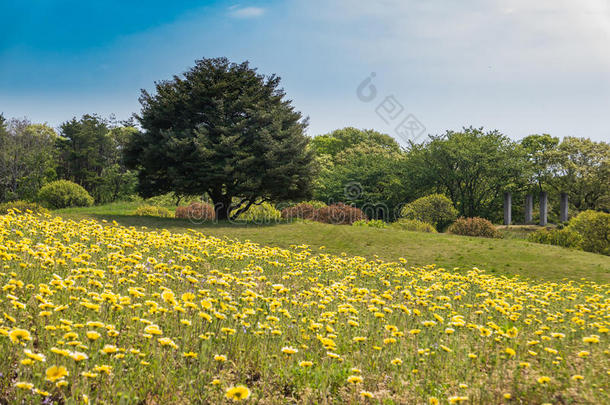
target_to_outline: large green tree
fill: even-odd
[[[535,134],[523,138],[520,142],[530,166],[532,178],[531,179],[532,186],[536,187],[538,191],[547,191],[553,182],[554,174],[554,163],[557,147],[559,144],[559,138],[546,134],[539,135]]]
[[[195,66],[180,76],[156,83],[156,92],[151,94],[143,89],[140,99],[142,106],[138,119],[143,130],[131,139],[126,152],[126,163],[139,171],[139,190],[145,197],[171,192],[190,195],[207,193],[214,203],[218,219],[235,218],[251,206],[266,201],[278,201],[305,198],[310,195],[311,179],[314,166],[311,152],[308,147],[308,138],[303,134],[308,122],[293,107],[279,86],[280,78],[274,75],[268,76],[261,75],[246,62],[235,64],[224,58],[197,60]]]
[[[403,172],[405,153],[395,139],[388,135],[369,129],[358,129],[351,127],[346,127],[313,138],[310,147],[315,153],[319,170],[314,182],[314,198],[330,203],[341,202],[352,204],[363,209],[370,218],[390,220],[395,219],[400,209],[400,205],[408,199],[409,193],[405,186]]]
[[[552,184],[556,191],[568,193],[570,202],[579,212],[590,209],[610,212],[610,144],[603,142],[596,142],[587,138],[565,137],[562,141],[550,154],[550,158],[553,175]]]
[[[395,139],[390,136],[371,129],[359,129],[351,127],[344,128],[335,130],[329,133],[314,137],[310,144],[310,146],[317,156],[327,155],[333,158],[342,152],[355,146],[363,144],[375,147],[392,152],[401,152],[400,146]]]
[[[437,192],[447,195],[454,203],[460,214],[468,217],[479,216],[497,220],[501,217],[502,195],[503,191],[517,191],[525,187],[530,175],[525,153],[519,144],[497,131],[490,131],[469,127],[457,132],[449,131],[439,136],[430,136],[429,141],[412,146],[409,156],[406,175],[409,179],[411,186],[419,190],[421,194]]]

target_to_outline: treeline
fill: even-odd
[[[610,212],[610,144],[603,142],[595,142],[585,138],[566,137],[562,140],[547,134],[528,136],[516,142],[499,132],[470,127],[429,137],[426,141],[403,148],[390,136],[376,131],[345,128],[312,138],[308,146],[314,157],[316,169],[311,178],[312,198],[329,203],[342,202],[363,208],[370,218],[391,221],[397,218],[404,204],[423,196],[438,193],[448,196],[462,217],[484,217],[498,223],[502,218],[502,193],[512,191],[514,204],[521,206],[525,193],[550,192],[550,220],[558,220],[559,192],[568,192],[571,207],[574,211],[593,210]],[[0,115],[0,202],[16,200],[35,201],[42,186],[55,180],[64,179],[79,184],[100,204],[131,198],[137,193],[138,175],[125,166],[125,147],[139,130],[132,121],[118,122],[92,114],[66,121],[56,130],[45,124],[32,123],[26,119],[6,119]]]
[[[585,138],[567,137],[562,140],[547,134],[531,135],[516,142],[500,132],[469,127],[458,131],[448,131],[444,134],[431,136],[424,142],[410,144],[408,148],[402,148],[392,137],[375,131],[346,128],[313,138],[310,146],[315,152],[319,170],[314,182],[314,198],[324,201],[342,201],[369,208],[367,215],[376,214],[377,219],[392,220],[397,217],[403,205],[420,197],[436,193],[444,194],[451,199],[460,216],[485,218],[501,223],[503,212],[503,193],[509,191],[513,193],[514,212],[518,213],[527,193],[549,192],[550,206],[549,219],[557,222],[559,215],[559,194],[567,191],[573,212],[588,209],[610,212],[610,144]]]
[[[127,198],[136,193],[137,175],[125,167],[123,153],[127,141],[137,130],[131,121],[119,123],[111,119],[104,119],[96,115],[85,115],[78,119],[74,118],[61,124],[57,131],[46,124],[33,123],[26,119],[6,119],[0,114],[0,202],[19,200],[33,201],[37,199],[39,190],[46,184],[61,179],[68,180],[78,184],[85,188],[98,204],[105,203]]]

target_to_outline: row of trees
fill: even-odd
[[[61,124],[57,131],[45,124],[34,124],[26,119],[6,119],[0,114],[0,202],[15,200],[34,200],[41,187],[48,182],[59,179],[66,179],[81,185],[93,196],[98,203],[105,203],[128,197],[136,192],[137,178],[136,173],[127,169],[124,162],[124,149],[129,138],[138,131],[132,122],[117,123],[113,120],[106,120],[94,115],[85,115],[79,120],[74,118]]]
[[[178,195],[205,195],[214,202],[217,219],[235,218],[256,204],[299,200],[313,198],[327,202],[346,202],[360,207],[377,206],[383,209],[366,212],[374,217],[393,220],[403,204],[429,194],[440,193],[449,196],[461,216],[480,216],[496,221],[501,219],[502,192],[512,191],[516,202],[525,193],[544,190],[551,193],[568,192],[573,209],[610,211],[610,144],[579,138],[558,139],[546,134],[529,136],[516,142],[499,132],[470,127],[431,136],[426,141],[402,147],[390,136],[371,130],[345,128],[310,139],[304,134],[307,122],[286,97],[278,77],[261,75],[247,63],[235,64],[224,58],[200,60],[185,74],[155,84],[155,92],[141,91],[142,110],[133,121],[117,123],[92,114],[65,122],[56,131],[44,124],[33,124],[26,120],[6,120],[0,116],[0,200],[33,199],[42,185],[54,179],[68,179],[83,186],[99,204],[125,198],[136,192],[145,197],[172,192]]]
[[[389,136],[370,130],[364,131],[353,128],[344,128],[313,139],[310,145],[315,152],[320,169],[314,188],[314,199],[340,201],[350,200],[360,206],[380,203],[388,207],[390,216],[398,212],[403,203],[434,193],[445,194],[452,200],[460,215],[468,217],[481,216],[498,222],[502,217],[503,192],[512,191],[515,202],[523,201],[525,194],[546,191],[551,194],[552,209],[558,209],[558,193],[567,192],[573,209],[580,211],[588,209],[610,211],[610,144],[603,142],[595,142],[585,138],[566,137],[562,141],[547,134],[527,136],[519,141],[514,141],[499,132],[470,127],[430,137],[425,142],[409,145],[409,149],[403,149]],[[344,189],[343,185],[351,185],[354,189]]]

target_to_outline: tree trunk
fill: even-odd
[[[219,194],[221,195],[211,195],[212,200],[214,204],[215,213],[216,217],[216,220],[221,221],[225,221],[229,219],[229,215],[231,207],[232,197],[230,196]]]

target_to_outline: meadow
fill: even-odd
[[[69,208],[52,211],[56,215],[76,221],[87,219],[110,222],[114,221],[124,226],[150,230],[165,230],[182,233],[194,229],[208,235],[224,239],[250,241],[264,245],[284,248],[305,243],[315,250],[322,249],[326,254],[360,256],[370,259],[381,259],[394,262],[398,257],[405,257],[411,265],[424,266],[431,264],[458,271],[471,269],[475,266],[495,275],[516,276],[544,281],[586,278],[590,280],[605,283],[610,282],[610,257],[561,247],[527,242],[527,234],[539,228],[535,226],[522,226],[498,227],[504,238],[494,239],[462,236],[447,234],[434,234],[365,227],[339,226],[315,222],[274,222],[263,224],[215,222],[194,223],[184,219],[137,216],[133,214],[141,203],[135,202],[118,202],[99,206]],[[176,207],[168,206],[169,211]]]
[[[389,261],[346,255],[336,255],[301,244],[280,248],[207,236],[196,230],[177,232],[144,230],[85,219],[78,222],[59,217],[9,214],[0,218],[1,302],[0,345],[3,355],[0,359],[0,403],[98,403],[185,404],[247,401],[253,403],[501,403],[607,403],[610,355],[608,340],[610,305],[609,284],[583,280],[541,282],[491,275],[480,269],[458,272],[432,265],[415,267],[404,258]]]

